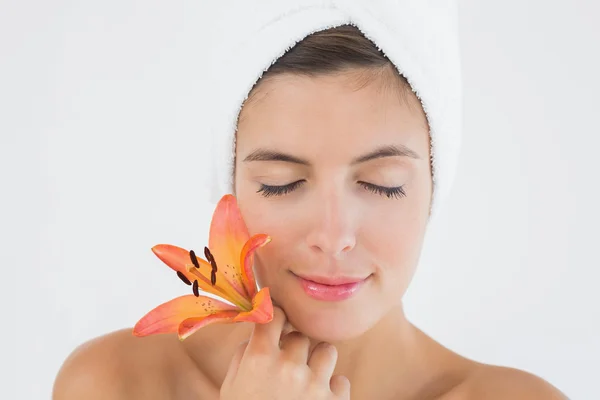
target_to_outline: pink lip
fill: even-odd
[[[365,282],[369,278],[333,277],[327,277],[307,276],[303,277],[296,275],[302,286],[305,292],[308,295],[318,300],[329,301],[339,301],[347,299],[355,294]]]

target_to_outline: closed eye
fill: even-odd
[[[306,181],[300,180],[286,185],[278,186],[269,185],[261,184],[261,186],[257,193],[262,193],[263,197],[279,196],[284,195],[294,190]]]
[[[392,187],[386,187],[372,184],[364,182],[359,182],[364,188],[372,192],[377,194],[384,195],[389,198],[401,198],[406,196],[405,189],[404,191],[404,186]]]
[[[305,183],[305,180],[301,180],[285,185],[278,186],[261,184],[257,193],[261,193],[263,197],[282,196],[293,191]],[[357,183],[370,192],[391,198],[401,198],[406,196],[404,186],[392,187],[387,187],[360,181]]]

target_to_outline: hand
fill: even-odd
[[[269,324],[255,324],[250,340],[241,344],[231,362],[220,392],[220,400],[309,400],[350,400],[350,384],[347,378],[340,376],[332,376],[337,360],[337,351],[333,345],[323,342],[319,343],[309,355],[310,342],[308,338],[299,332],[291,332],[281,336],[287,319],[282,309],[274,306],[274,318]]]

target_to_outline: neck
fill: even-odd
[[[369,330],[359,337],[347,341],[332,343],[338,351],[338,359],[334,374],[345,375],[351,381],[353,398],[361,399],[366,398],[413,398],[420,395],[422,391],[438,373],[437,365],[442,364],[450,352],[436,343],[406,319],[401,302],[391,309],[389,313]],[[318,342],[311,339],[311,345],[315,346]],[[426,375],[423,371],[429,371]]]

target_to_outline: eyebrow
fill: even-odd
[[[351,161],[351,165],[355,165],[376,159],[388,157],[407,157],[416,159],[420,158],[416,152],[403,145],[388,145],[379,147],[368,153],[360,156]],[[243,160],[244,162],[259,161],[276,161],[287,162],[301,165],[310,166],[310,161],[292,155],[277,151],[265,148],[259,148],[251,153]]]

